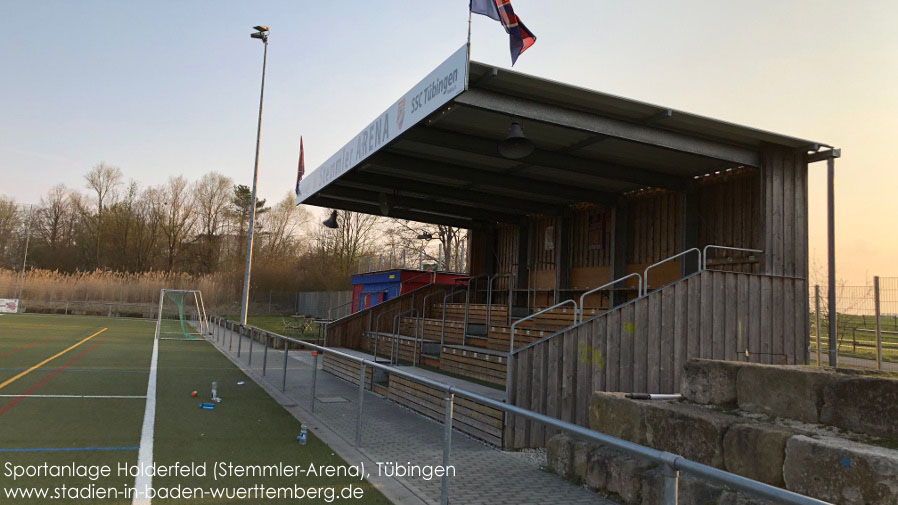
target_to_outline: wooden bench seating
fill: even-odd
[[[359,363],[341,356],[325,352],[322,356],[322,370],[330,373],[342,379],[357,385],[359,384]],[[372,381],[372,367],[366,367],[365,377],[366,388],[370,388]]]
[[[506,352],[509,352],[510,338],[510,327],[504,326],[491,326],[488,339],[487,346],[490,349]],[[543,330],[517,327],[515,333],[515,348],[519,348],[523,346],[553,334],[557,331],[555,330]]]
[[[409,362],[420,361],[422,353],[436,353],[439,347],[439,341],[417,339],[413,337],[403,335],[395,336],[389,333],[385,333],[365,332],[361,347],[365,352],[374,353],[376,340],[376,356],[390,358],[392,351],[395,359],[398,353],[398,360]]]
[[[442,323],[441,319],[427,319],[423,318],[416,321],[416,318],[400,318],[400,333],[404,335],[414,335],[417,330],[417,336],[439,342],[441,338]],[[450,321],[446,320],[445,343],[452,344],[463,344],[463,321]]]
[[[487,304],[471,304],[468,313],[468,320],[469,324],[485,324],[486,320]],[[446,303],[446,320],[464,321],[465,316],[465,303]],[[493,304],[490,317],[491,321],[507,321],[507,306]],[[442,318],[442,304],[436,304],[431,312],[431,316]]]
[[[504,412],[456,395],[454,400],[452,425],[455,429],[496,446],[502,447]],[[445,394],[441,391],[411,380],[392,374],[389,378],[388,398],[426,416],[440,421],[444,420],[445,408]]]
[[[504,386],[506,379],[507,353],[495,350],[469,346],[457,346],[443,345],[440,351],[440,370]]]

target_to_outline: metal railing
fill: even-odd
[[[517,325],[525,321],[530,320],[542,314],[567,304],[573,304],[574,308],[574,322],[575,324],[578,310],[578,306],[576,301],[572,299],[568,299],[563,301],[520,319],[512,323],[510,330],[510,344],[509,353],[514,353],[514,336]]]
[[[697,248],[690,248],[653,264],[648,266],[643,273],[643,278],[644,282],[643,287],[643,293],[639,296],[647,296],[649,287],[648,278],[648,273],[651,269],[680,257],[681,257],[693,252],[698,255],[698,264],[700,270],[702,263],[702,251]]]
[[[385,315],[401,310],[401,307],[399,307],[379,313],[375,319],[375,324],[373,332],[374,338],[374,344],[373,351],[374,359],[377,360],[377,350],[379,339],[379,322],[381,318]],[[371,331],[370,326],[369,327],[369,331]]]
[[[337,306],[328,308],[328,319],[330,320],[334,320],[334,317],[332,315],[334,311],[341,309],[347,306],[351,306],[354,302],[354,300],[350,300],[350,301],[343,304]]]
[[[734,251],[746,252],[762,254],[763,250],[735,247],[724,246],[714,245],[706,245],[703,249],[701,257],[700,255],[701,265],[701,270],[707,270],[708,252],[709,249],[714,249]]]
[[[401,332],[401,320],[403,315],[409,314],[413,314],[417,315],[417,311],[414,307],[405,311],[398,313],[394,318],[392,338],[390,349],[390,365],[394,364],[394,346],[396,349],[396,354],[395,363],[398,364],[399,342],[399,335]],[[413,356],[417,354],[413,351]],[[414,332],[417,333],[417,327]],[[417,318],[416,323],[417,325]]]
[[[466,290],[460,287],[453,289],[444,295],[442,305],[442,313],[441,344],[441,349],[444,344],[445,336],[446,314],[446,310],[447,300],[451,298],[451,297],[460,293],[466,292]],[[463,343],[466,331],[467,329],[463,328]]]
[[[442,461],[443,467],[448,467],[451,459],[451,444],[454,404],[456,395],[495,409],[552,427],[577,438],[617,449],[629,454],[644,458],[662,467],[664,478],[663,505],[677,505],[679,472],[683,472],[739,490],[773,500],[778,503],[790,505],[828,505],[826,502],[776,487],[684,458],[675,454],[632,443],[606,434],[522,408],[397,368],[314,344],[214,317],[215,324],[213,338],[223,348],[226,330],[231,330],[231,340],[234,332],[248,330],[261,332],[271,339],[280,339],[283,343],[285,353],[284,358],[282,391],[286,391],[287,361],[288,343],[312,349],[313,364],[309,410],[314,413],[316,394],[318,361],[321,354],[332,354],[359,364],[359,390],[354,447],[360,447],[362,440],[363,414],[366,368],[378,369],[438,390],[444,394],[444,419]],[[441,478],[440,505],[449,505],[449,477],[445,471]]]
[[[488,279],[490,277],[485,274],[475,276],[467,278],[467,285],[465,301],[465,305],[464,326],[463,325],[464,334],[463,343],[466,343],[468,328],[469,317],[470,297],[472,287],[475,283],[474,281],[478,279],[484,278]]]
[[[488,334],[491,322],[493,285],[493,281],[498,278],[509,277],[508,286],[507,315],[508,325],[511,321],[512,303],[513,296],[512,283],[513,277],[511,273],[498,273],[488,278],[487,303],[486,323],[487,333]]]
[[[575,322],[579,324],[583,322],[584,306],[584,300],[586,296],[610,287],[629,278],[636,277],[638,282],[637,291],[637,296],[641,296],[643,283],[641,274],[636,273],[632,273],[614,280],[585,292],[580,296],[579,313],[579,319],[575,316]]]

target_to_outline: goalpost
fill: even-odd
[[[203,340],[209,328],[201,291],[197,290],[167,289],[161,289],[160,294],[155,333],[155,338],[165,340]]]

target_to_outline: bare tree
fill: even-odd
[[[115,192],[121,184],[122,174],[119,168],[101,162],[93,167],[85,176],[87,188],[93,192],[95,197],[96,212],[87,219],[93,224],[93,232],[95,236],[95,263],[97,267],[101,267],[101,241],[103,226],[104,210],[115,196]]]
[[[233,183],[231,179],[216,172],[209,172],[202,176],[193,186],[194,199],[197,213],[199,240],[201,244],[198,261],[200,270],[207,273],[214,271],[217,266],[220,255],[220,236],[223,232],[228,218],[228,211],[231,204]]]
[[[188,181],[181,176],[176,177],[170,177],[166,185],[162,187],[161,192],[164,199],[164,209],[160,228],[165,241],[166,261],[166,270],[172,273],[176,259],[182,251],[186,240],[191,234],[194,221],[193,202],[189,190]]]
[[[306,224],[310,219],[310,215],[305,208],[295,205],[293,193],[288,192],[286,196],[260,217],[265,239],[264,253],[269,257],[290,256],[290,250],[293,245],[294,239],[298,229]]]
[[[17,231],[22,221],[22,217],[19,212],[17,205],[13,199],[4,195],[0,195],[0,265],[12,268],[17,248]]]
[[[338,211],[338,229],[320,228],[317,232],[315,239],[315,247],[321,253],[332,258],[339,266],[342,271],[347,272],[357,263],[359,259],[371,253],[378,237],[377,228],[382,219],[378,216],[342,210]]]

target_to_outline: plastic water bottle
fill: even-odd
[[[211,396],[214,401],[217,397],[217,381],[213,380],[211,384]]]
[[[302,423],[301,427],[301,431],[299,436],[298,438],[298,442],[302,445],[306,445],[307,441],[307,427],[305,423]]]

